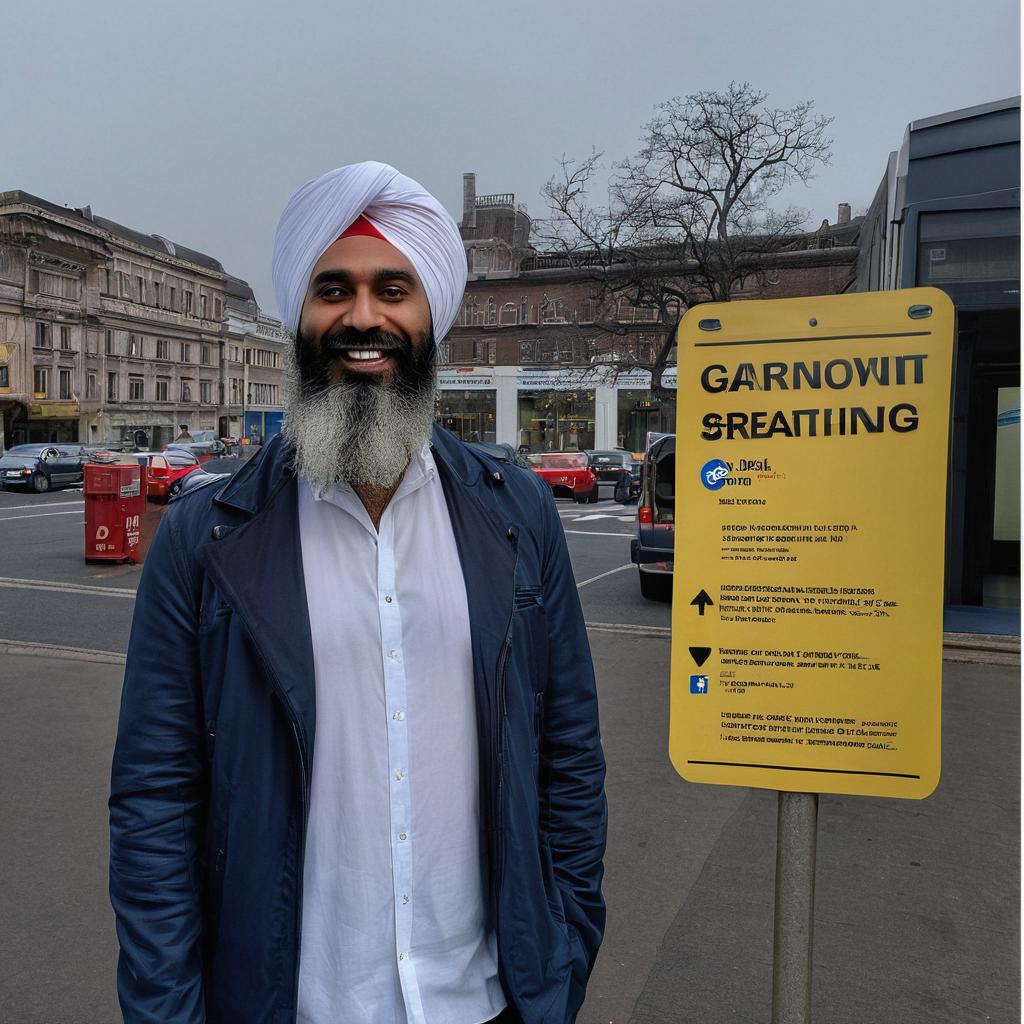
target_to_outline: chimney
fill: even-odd
[[[463,173],[463,216],[461,226],[465,229],[476,229],[476,204],[475,173]]]
[[[849,203],[843,202],[838,205],[837,225],[840,226],[850,223],[851,217],[851,208]]]

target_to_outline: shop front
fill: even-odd
[[[641,453],[645,448],[648,432],[673,433],[675,429],[676,405],[675,394],[677,379],[675,365],[665,368],[662,377],[662,396],[653,395],[651,387],[651,374],[645,370],[635,370],[616,378],[617,430],[617,446]]]
[[[54,402],[32,403],[27,406],[27,420],[23,423],[26,443],[54,443],[77,442],[79,438],[79,406],[77,400],[68,402]]]
[[[464,441],[482,441],[494,443],[497,439],[496,432],[496,383],[493,368],[462,367],[442,369],[438,375],[437,392],[435,402],[435,421]]]
[[[595,392],[601,382],[593,370],[537,370],[521,369],[517,375],[518,407],[518,445],[521,450],[533,452],[575,451],[595,448],[596,412]]]

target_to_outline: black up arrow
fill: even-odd
[[[700,616],[705,615],[705,607],[711,605],[714,603],[710,597],[703,588],[699,593],[689,604],[698,606]]]
[[[689,651],[697,667],[701,667],[709,657],[712,649],[707,647],[696,647],[690,646]]]

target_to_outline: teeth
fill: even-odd
[[[363,360],[368,361],[382,358],[383,354],[381,350],[364,350],[350,349],[345,353],[349,358],[357,360]]]

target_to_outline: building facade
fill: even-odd
[[[192,430],[213,430],[220,436],[242,435],[244,392],[232,403],[231,380],[245,380],[246,331],[229,342],[228,320],[229,276],[216,259],[161,237],[142,233],[93,214],[89,208],[69,209],[20,191],[0,192],[0,401],[4,447],[31,441],[103,442],[131,438],[154,447],[173,439],[182,423]],[[272,333],[275,323],[255,312],[253,321]],[[251,347],[274,347],[278,340],[253,338]]]
[[[947,515],[947,603],[970,605],[1019,603],[1020,478],[1020,97],[1016,97],[914,121],[907,127],[901,147],[891,155],[864,225],[855,288],[863,291],[931,285],[944,289],[955,302],[957,317]]]
[[[668,330],[657,310],[623,301],[612,311],[600,307],[592,273],[530,247],[530,219],[513,194],[476,195],[475,175],[464,175],[464,206],[460,229],[466,249],[469,278],[460,315],[441,347],[437,420],[461,437],[506,443],[533,451],[623,447],[642,450],[648,430],[670,432],[675,428],[675,366],[667,366],[658,388],[653,387],[650,368]],[[850,287],[856,267],[859,222],[850,219],[848,205],[841,204],[838,223],[796,240],[791,249],[766,260],[762,272],[744,283],[735,298],[762,298],[837,293]]]

